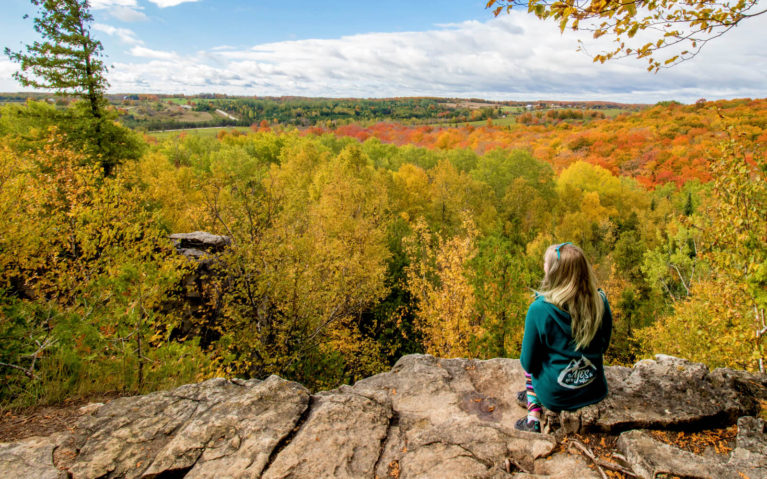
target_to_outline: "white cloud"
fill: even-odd
[[[158,6],[158,7],[163,8],[169,7],[176,6],[183,3],[195,2],[199,0],[148,0],[150,1]]]
[[[5,59],[0,59],[0,78],[11,77],[14,72],[16,72],[18,68],[17,64]]]
[[[139,57],[167,60],[175,59],[179,56],[174,52],[169,52],[154,50],[140,46],[135,46],[130,50],[130,54],[134,56]]]
[[[124,22],[135,22],[148,20],[148,18],[143,12],[138,9],[127,7],[115,7],[110,10],[109,14],[113,17]]]
[[[173,92],[186,93],[215,92],[245,95],[291,95],[353,97],[430,96],[528,100],[543,99],[604,100],[651,103],[662,100],[694,101],[698,98],[767,97],[767,55],[761,45],[762,27],[757,20],[745,23],[711,44],[694,60],[657,74],[647,73],[643,62],[629,59],[603,64],[593,63],[590,56],[575,51],[578,39],[583,39],[592,53],[610,45],[603,38],[595,42],[582,33],[570,32],[560,33],[556,24],[539,20],[521,11],[485,22],[473,21],[437,26],[431,31],[416,32],[359,34],[335,39],[314,39],[261,44],[245,49],[227,46],[216,46],[193,52],[168,52],[145,45],[129,30],[102,25],[102,32],[118,36],[134,47],[129,51],[136,59],[117,63],[109,71],[111,90],[117,92]]]
[[[111,8],[116,7],[130,7],[137,8],[137,0],[91,0],[90,3],[91,6],[94,10]]]
[[[138,6],[137,0],[91,0],[91,7],[95,10],[106,10],[109,15],[119,20],[126,22],[134,22],[147,20],[147,16],[142,12],[143,7]]]
[[[22,87],[12,76],[19,68],[18,64],[12,62],[4,58],[0,58],[0,92],[9,92],[30,91],[34,91],[29,87]]]
[[[135,34],[132,30],[124,28],[120,28],[105,24],[97,23],[93,23],[93,29],[107,34],[111,36],[117,36],[123,43],[132,44],[141,44],[143,42],[137,38]]]

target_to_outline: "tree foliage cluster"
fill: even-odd
[[[482,154],[497,148],[512,149],[528,149],[535,158],[553,165],[558,171],[577,161],[583,161],[608,169],[613,175],[634,177],[644,186],[650,188],[673,181],[680,186],[694,178],[706,183],[712,178],[709,163],[711,152],[726,138],[728,125],[737,124],[744,141],[767,144],[767,100],[740,99],[736,100],[697,103],[693,105],[660,104],[636,113],[620,115],[613,119],[604,119],[584,123],[555,122],[525,125],[519,123],[505,127],[454,127],[410,126],[393,123],[381,123],[366,127],[351,125],[329,129],[313,128],[308,131],[317,134],[327,132],[356,138],[363,141],[370,138],[397,145],[412,145],[433,149],[467,148]]]
[[[459,122],[485,120],[489,118],[497,118],[502,114],[499,107],[490,105],[479,108],[458,107],[444,99],[430,98],[364,99],[325,99],[291,98],[282,99],[266,98],[239,98],[231,99],[195,100],[195,111],[213,111],[220,109],[229,113],[240,119],[240,124],[247,125],[264,121],[274,124],[292,125],[300,127],[329,124],[340,124],[379,121],[383,120],[400,122],[411,121],[421,123],[428,122]]]
[[[258,291],[238,300],[246,304],[249,317],[263,317],[264,325],[317,323],[279,318],[294,307],[280,304],[276,297],[321,306],[309,285],[317,285],[314,268],[324,277],[333,304],[311,314],[328,332],[343,325],[346,340],[325,350],[332,351],[334,360],[321,360],[327,374],[331,363],[340,369],[319,381],[314,368],[286,353],[306,348],[321,351],[320,343],[330,339],[315,328],[267,333],[270,339],[247,345],[249,368],[265,359],[251,357],[258,345],[284,343],[282,357],[266,369],[247,369],[252,374],[287,374],[318,387],[339,381],[350,381],[377,371],[405,352],[424,351],[440,355],[515,356],[521,339],[521,328],[531,293],[542,273],[539,259],[548,244],[567,238],[581,245],[595,262],[602,283],[616,306],[616,344],[611,359],[630,363],[640,355],[664,350],[659,339],[667,336],[650,333],[667,317],[673,324],[703,298],[710,308],[699,320],[722,324],[737,321],[743,331],[754,333],[753,302],[736,311],[698,286],[723,274],[716,251],[734,251],[712,237],[711,218],[720,218],[721,235],[730,234],[721,209],[744,200],[721,196],[732,189],[718,181],[704,183],[694,177],[679,185],[676,182],[657,183],[649,190],[639,181],[576,158],[558,171],[526,149],[493,149],[482,154],[464,148],[424,148],[381,143],[376,137],[360,143],[352,137],[276,133],[265,128],[254,134],[220,135],[218,140],[188,137],[161,143],[154,148],[171,166],[164,166],[186,177],[228,158],[234,165],[258,164],[258,182],[249,188],[220,182],[202,203],[213,209],[204,216],[191,204],[185,208],[177,203],[183,191],[168,189],[168,181],[155,189],[164,198],[174,198],[174,216],[185,210],[195,212],[171,228],[176,230],[206,229],[235,237],[235,244],[257,243],[260,253],[244,262],[247,278],[263,278],[264,284],[241,285],[247,291]],[[751,177],[751,184],[765,175],[752,120],[747,114],[737,127],[736,145],[749,145],[750,151],[739,155],[727,146],[727,138],[713,134],[701,154],[706,165],[729,162],[718,178],[732,178],[733,185]],[[755,341],[734,341],[738,346],[703,358],[692,344],[677,353],[715,364],[757,368],[756,357],[763,353]],[[304,238],[320,220],[324,234],[299,244],[312,246],[300,258],[281,255],[273,261],[267,252],[287,247],[289,237]],[[347,307],[333,276],[338,267],[360,288],[354,297],[366,300],[354,310]],[[754,272],[749,280],[729,276],[728,284],[751,284],[752,296],[757,299],[763,256],[752,254],[743,258]],[[344,176],[330,183],[345,192],[331,202],[340,216],[327,216],[328,177]],[[272,289],[281,283],[264,271],[278,271],[282,282],[292,278],[290,289],[277,295]],[[322,248],[332,243],[347,250],[342,257],[330,260]],[[337,268],[313,267],[309,270],[283,270],[294,264],[338,263]],[[228,206],[238,194],[251,203],[247,213]],[[753,209],[762,204],[763,190],[746,190]],[[237,358],[242,351],[231,356],[230,371],[244,371]],[[198,180],[197,194],[204,194],[207,180]],[[369,340],[362,348],[349,337]],[[746,163],[740,178],[734,165]],[[267,241],[276,227],[279,240]],[[232,333],[235,337],[257,336],[249,333]],[[351,254],[355,264],[342,266]],[[708,114],[694,109],[698,119]],[[352,224],[364,225],[362,234]],[[221,332],[239,330],[231,325]]]
[[[756,369],[764,358],[765,256],[765,162],[760,147],[757,109],[721,137],[698,126],[701,136],[721,139],[701,153],[713,180],[646,184],[574,155],[566,165],[537,157],[538,148],[493,148],[481,153],[449,142],[437,148],[389,144],[372,137],[362,142],[352,136],[273,131],[268,128],[210,138],[183,135],[152,144],[142,155],[125,159],[109,177],[90,156],[76,150],[65,128],[52,127],[46,114],[37,126],[28,112],[49,111],[48,105],[5,106],[28,124],[1,130],[0,269],[3,400],[29,403],[104,390],[142,391],[215,375],[262,377],[275,373],[319,389],[353,381],[386,369],[403,354],[421,351],[443,356],[514,357],[519,353],[525,310],[542,275],[541,257],[548,244],[566,240],[578,243],[591,259],[615,310],[615,339],[608,359],[620,364],[660,351],[710,363]],[[192,266],[172,251],[167,234],[199,230],[231,236],[232,245],[218,257],[205,308],[191,318],[180,308],[183,279]],[[696,124],[709,117],[706,112],[671,106],[647,112]],[[509,132],[490,127],[441,131],[472,138]],[[688,126],[672,125],[681,137]]]
[[[380,372],[408,351],[483,358],[518,355],[526,307],[542,274],[541,256],[549,244],[566,240],[578,243],[590,257],[615,310],[615,333],[609,360],[624,364],[649,353],[668,352],[710,364],[764,370],[767,297],[767,165],[764,158],[765,102],[748,100],[692,106],[664,105],[613,121],[573,126],[571,110],[545,115],[552,124],[493,128],[491,120],[499,109],[471,109],[468,119],[488,119],[487,128],[408,128],[391,124],[273,133],[260,115],[288,115],[301,125],[345,119],[450,117],[459,110],[439,111],[440,102],[416,98],[404,102],[332,100],[306,112],[298,99],[282,112],[259,100],[230,104],[218,97],[197,104],[198,109],[238,109],[245,122],[261,120],[252,134],[221,134],[216,138],[178,137],[154,145],[148,153],[136,135],[116,124],[103,95],[106,84],[100,43],[90,37],[88,0],[31,0],[40,9],[33,25],[43,38],[20,52],[4,52],[22,67],[15,77],[24,84],[79,97],[67,110],[32,102],[0,110],[0,395],[3,404],[20,405],[107,391],[145,391],[216,375],[260,377],[275,373],[321,389]],[[536,16],[559,19],[562,30],[594,20],[595,36],[611,33],[621,39],[651,28],[665,31],[662,39],[636,48],[624,44],[596,58],[602,62],[619,54],[636,54],[657,71],[656,50],[687,40],[696,46],[754,14],[755,3],[612,3],[589,1],[526,2]],[[169,232],[204,230],[229,236],[232,244],[209,263],[215,272],[206,285],[205,304],[191,315],[183,305],[183,284],[194,266],[173,250]],[[520,2],[490,0],[497,13]],[[666,65],[696,54],[695,49],[666,60]]]
[[[163,310],[164,301],[176,290],[186,267],[167,242],[167,235],[142,192],[119,177],[105,177],[100,167],[82,154],[74,151],[61,132],[52,127],[45,142],[37,148],[20,149],[13,138],[3,137],[0,147],[0,228],[4,232],[0,241],[0,361],[3,375],[2,399],[22,404],[42,400],[52,401],[106,391],[143,390],[171,386],[180,376],[192,381],[198,373],[187,360],[194,357],[203,364],[207,361],[192,343],[183,345],[167,341],[175,313]]]
[[[103,45],[91,35],[90,25],[93,20],[88,0],[30,0],[38,11],[33,20],[35,30],[42,38],[29,44],[21,51],[14,51],[6,47],[3,53],[19,65],[20,69],[12,75],[24,86],[54,91],[62,101],[66,95],[78,99],[73,108],[59,110],[38,105],[35,112],[24,109],[4,109],[0,134],[6,134],[8,129],[16,129],[32,136],[47,135],[47,127],[58,125],[67,129],[67,134],[61,137],[71,142],[72,148],[86,151],[87,156],[99,163],[105,175],[109,174],[123,158],[135,158],[140,152],[140,143],[131,132],[115,123],[116,114],[108,109],[104,94],[108,85],[106,77],[107,68],[103,60]]]
[[[232,120],[231,118],[215,117],[205,120],[180,120],[176,118],[159,115],[156,117],[139,117],[127,112],[126,114],[120,114],[118,118],[121,125],[134,130],[153,132],[158,131],[181,129],[210,128],[223,127],[246,126],[250,126],[252,122],[245,120]]]

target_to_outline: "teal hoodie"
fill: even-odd
[[[604,301],[605,309],[600,329],[588,347],[582,350],[576,350],[572,335],[570,314],[547,302],[542,296],[538,296],[528,309],[520,359],[522,367],[532,376],[532,384],[538,398],[544,407],[552,411],[573,410],[601,401],[607,394],[607,383],[604,375],[603,356],[609,344],[612,328],[612,316],[606,296],[600,291]]]

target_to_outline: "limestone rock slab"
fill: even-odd
[[[666,356],[640,362],[632,368],[608,367],[606,371],[611,392],[606,400],[573,413],[554,414],[551,424],[562,426],[556,434],[533,434],[514,430],[515,421],[526,414],[526,409],[516,404],[516,392],[524,388],[524,374],[518,360],[441,359],[422,354],[402,357],[390,371],[333,390],[312,395],[303,386],[273,376],[263,381],[213,380],[137,397],[115,399],[81,418],[72,434],[0,445],[0,477],[60,477],[64,472],[74,479],[112,478],[240,478],[293,479],[327,477],[371,479],[460,478],[501,479],[599,477],[579,453],[558,449],[556,437],[564,431],[623,431],[618,444],[639,477],[651,477],[660,472],[691,477],[746,477],[767,479],[767,444],[764,421],[752,416],[767,397],[767,377],[726,369],[708,370],[705,366]],[[732,424],[738,422],[737,445],[729,458],[698,456],[655,440],[640,428],[697,427]]]
[[[535,461],[535,472],[538,477],[544,477],[550,479],[571,479],[575,478],[582,479],[601,479],[600,474],[595,470],[589,467],[589,462],[581,456],[560,452],[539,460]]]
[[[231,244],[231,239],[227,236],[216,235],[202,231],[187,233],[179,233],[171,234],[170,238],[179,249],[194,249],[210,251],[217,251]]]
[[[135,478],[153,478],[173,471],[187,473],[186,477],[257,477],[265,466],[272,450],[282,438],[289,434],[307,406],[310,393],[302,386],[273,376],[263,381],[254,380],[238,382],[217,379],[144,396],[118,399],[104,405],[91,416],[84,417],[77,426],[74,437],[76,456],[68,468],[73,479],[92,479],[104,477]]]
[[[638,477],[645,479],[653,479],[659,474],[667,474],[699,479],[734,479],[743,477],[736,467],[727,466],[722,463],[710,458],[697,455],[664,443],[655,439],[645,430],[631,430],[621,434],[617,444]],[[754,479],[751,475],[744,476]]]
[[[559,416],[564,432],[582,432],[590,430],[613,431],[617,432],[629,429],[710,426],[732,424],[741,416],[754,415],[757,409],[757,404],[753,396],[741,393],[741,389],[733,386],[737,380],[730,378],[729,384],[722,380],[720,373],[711,373],[705,365],[665,355],[657,355],[655,360],[644,360],[637,363],[633,368],[615,367],[606,368],[609,393],[607,398],[601,402],[573,412],[564,412]]]
[[[375,473],[379,477],[421,478],[426,477],[510,477],[503,469],[504,461],[509,458],[532,469],[535,458],[549,454],[557,444],[552,436],[519,432],[514,429],[514,422],[525,414],[527,410],[516,405],[515,392],[524,388],[523,371],[517,360],[498,359],[483,361],[460,359],[440,359],[425,355],[409,355],[397,362],[390,372],[377,375],[358,382],[351,388],[360,394],[390,402],[397,419],[396,424],[391,428]]]
[[[322,393],[312,397],[310,413],[288,445],[279,452],[263,476],[264,479],[284,479],[343,478],[352,479],[372,477],[393,413],[390,406],[354,393],[351,388],[345,387],[337,391]]]
[[[57,446],[61,436],[54,435],[49,437],[33,437],[14,443],[0,443],[0,467],[1,477],[9,478],[67,479],[66,471],[61,471],[54,466],[53,457],[54,450]]]
[[[736,445],[727,464],[733,468],[748,470],[747,475],[751,478],[767,478],[767,426],[762,419],[754,417],[742,417],[738,419],[738,433],[736,439]]]

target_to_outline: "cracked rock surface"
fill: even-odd
[[[705,479],[741,479],[745,477],[751,479],[767,479],[767,439],[765,435],[765,425],[762,420],[752,417],[741,417],[738,422],[737,444],[728,461],[719,460],[715,457],[707,457],[694,454],[655,440],[646,430],[633,430],[622,433],[618,441],[618,446],[622,451],[638,477],[643,478],[654,478],[659,474]]]
[[[642,360],[631,368],[619,367],[606,368],[609,391],[608,397],[601,402],[561,416],[563,428],[568,432],[589,430],[618,431],[631,429],[680,428],[714,427],[720,425],[734,424],[738,417],[756,414],[758,407],[757,401],[764,392],[767,385],[767,379],[727,369],[718,369],[710,372],[705,365],[665,355],[657,355],[655,360]],[[749,388],[753,389],[752,394],[741,394]]]
[[[15,443],[5,444],[0,444],[0,477],[13,478],[66,479],[66,472],[57,469],[53,464],[53,453],[59,438],[58,434],[50,437],[32,437]]]
[[[610,367],[607,372],[610,394],[606,400],[578,411],[559,414],[555,434],[536,434],[516,431],[513,423],[527,412],[515,402],[516,392],[524,388],[523,370],[517,360],[438,359],[427,355],[411,355],[401,358],[391,371],[314,395],[299,384],[271,376],[265,380],[233,381],[217,379],[147,395],[113,400],[82,417],[73,432],[0,445],[0,477],[31,477],[88,479],[105,478],[401,478],[598,478],[602,476],[584,456],[557,446],[562,433],[600,431],[621,434],[618,444],[637,477],[651,477],[659,472],[696,477],[728,477],[741,471],[750,478],[767,477],[767,445],[764,422],[756,417],[760,401],[767,399],[767,378],[725,368],[711,371],[702,365],[666,356],[640,362],[632,368]],[[656,441],[645,430],[736,424],[739,429],[736,447],[726,459],[699,456]]]
[[[90,416],[85,416],[78,424],[72,438],[72,459],[55,464],[69,472],[74,479],[119,478],[153,478],[172,472],[189,477],[259,477],[272,451],[283,437],[289,434],[308,405],[309,393],[303,386],[273,376],[263,381],[251,380],[238,383],[217,379],[138,397],[116,399],[106,404]]]

